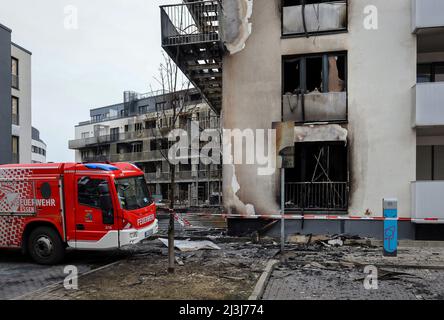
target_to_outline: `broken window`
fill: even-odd
[[[326,121],[345,121],[347,118],[347,104],[346,83],[347,71],[346,53],[326,53],[326,54],[291,57],[285,57],[283,61],[283,121],[305,122]]]
[[[132,144],[132,152],[135,153],[141,153],[143,149],[143,143],[141,142],[136,142]]]
[[[344,143],[297,143],[295,146],[295,158],[294,168],[285,169],[285,197],[286,207],[301,210],[324,210],[326,211],[335,210],[339,211],[346,210],[348,206],[348,161],[347,148]]]
[[[134,130],[137,132],[139,132],[143,130],[143,126],[142,123],[135,123]]]
[[[147,120],[149,121],[145,121],[145,129],[155,129],[156,127],[156,120]]]
[[[335,31],[343,31],[347,30],[347,1],[345,0],[340,1],[328,0],[282,0],[282,35],[309,35]]]

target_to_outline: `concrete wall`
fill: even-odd
[[[31,53],[24,49],[16,45],[12,44],[10,47],[10,55],[19,60],[19,89],[11,88],[11,95],[19,98],[19,126],[12,131],[19,134],[19,151],[20,163],[31,163],[31,152],[32,130],[32,113],[31,102],[32,98],[31,77]]]
[[[314,37],[281,38],[281,24],[278,0],[254,0],[252,20],[252,33],[243,51],[224,58],[224,73],[223,122],[224,128],[271,128],[273,121],[281,121],[282,56],[337,51],[348,51],[348,123],[346,127],[349,131],[351,196],[348,214],[382,216],[382,197],[395,197],[399,198],[399,214],[403,217],[411,216],[410,199],[410,182],[415,180],[416,135],[411,126],[412,87],[416,84],[416,39],[411,32],[411,2],[403,0],[359,0],[349,1],[348,32]],[[235,169],[235,175],[241,189],[234,196],[232,170],[224,168],[224,196],[228,206],[238,203],[237,196],[245,204],[253,204],[256,212],[267,213],[277,208],[275,199],[279,189],[279,175],[269,176],[257,176],[255,165],[237,165]],[[378,8],[379,21],[378,30],[364,30],[364,7],[371,4]]]
[[[11,31],[0,24],[0,164],[10,163],[12,161],[12,157],[11,150],[12,152],[11,139],[12,131],[11,126],[12,120],[11,97],[10,93],[11,89]]]

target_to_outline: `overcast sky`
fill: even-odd
[[[180,2],[176,0],[15,0],[13,1],[0,1],[0,22],[13,30],[12,41],[32,51],[32,123],[41,131],[41,138],[48,144],[47,161],[53,162],[74,161],[74,152],[68,149],[68,140],[74,139],[74,125],[81,121],[89,120],[89,109],[122,102],[124,90],[132,90],[143,93],[150,91],[150,85],[156,88],[156,83],[153,79],[162,60],[159,5]],[[78,14],[78,29],[65,29],[66,13],[73,11],[65,6],[75,6]]]

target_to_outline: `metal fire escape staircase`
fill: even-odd
[[[223,14],[223,8],[220,0],[200,1],[184,0],[182,4],[161,6],[162,42],[163,48],[184,74],[201,93],[212,109],[219,115],[222,108],[222,59],[225,52],[225,48],[223,42],[222,18]]]

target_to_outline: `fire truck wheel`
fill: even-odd
[[[40,264],[49,265],[57,264],[63,259],[65,251],[62,241],[59,236],[57,232],[53,229],[49,227],[39,227],[32,231],[29,237],[28,246],[29,252],[34,261]]]

